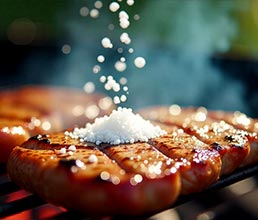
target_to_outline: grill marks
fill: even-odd
[[[174,131],[171,133],[165,136],[151,140],[151,143],[156,146],[158,150],[159,150],[169,157],[177,161],[177,163],[181,176],[182,185],[181,194],[187,194],[201,191],[209,186],[216,181],[219,177],[221,169],[221,159],[219,153],[208,145],[200,141],[196,138],[187,134],[177,127],[174,126]]]
[[[84,143],[66,136],[62,133],[58,133],[39,138],[32,138],[19,147],[15,147],[10,156],[7,167],[9,175],[13,181],[23,188],[36,193],[49,202],[59,205],[91,215],[140,215],[154,213],[160,211],[174,203],[180,192],[181,187],[180,177],[173,161],[146,143],[139,143],[132,146],[128,145],[114,146],[104,146],[98,147]],[[75,145],[76,150],[72,152],[68,150],[71,145]],[[94,155],[97,160],[89,159]],[[65,153],[61,151],[62,147],[66,149]],[[41,141],[47,138],[50,141]]]
[[[11,155],[8,169],[14,181],[19,183],[26,188],[35,192],[48,200],[69,208],[76,208],[72,202],[64,202],[64,196],[56,196],[56,189],[48,189],[44,192],[44,185],[37,189],[37,185],[29,185],[32,180],[30,176],[32,167],[29,163],[38,164],[37,169],[44,173],[59,173],[63,182],[52,178],[61,186],[60,193],[72,187],[77,189],[72,193],[82,194],[83,207],[80,202],[78,210],[93,214],[99,213],[106,214],[139,214],[163,209],[175,201],[179,193],[184,194],[199,192],[205,189],[219,179],[221,175],[229,174],[240,166],[258,161],[258,156],[250,158],[250,144],[257,147],[256,134],[238,129],[226,122],[207,116],[207,112],[199,111],[192,109],[183,109],[179,114],[171,114],[168,108],[162,107],[147,110],[140,113],[146,118],[152,120],[163,129],[167,130],[168,134],[161,137],[152,139],[147,143],[126,144],[113,146],[103,144],[99,146],[89,143],[83,143],[76,139],[71,138],[61,133],[32,137],[20,147],[16,147]],[[19,177],[24,180],[24,171],[30,174],[22,184]],[[47,182],[53,185],[51,177],[45,177]],[[71,144],[75,146],[77,150],[69,150]],[[110,197],[116,202],[110,204]],[[96,191],[100,193],[99,197],[95,195]],[[71,198],[69,192],[66,196]],[[18,161],[17,158],[24,158]],[[123,199],[120,198],[123,193]]]
[[[244,166],[246,165],[250,165],[255,164],[258,160],[258,119],[253,119],[244,114],[240,112],[231,112],[213,111],[209,111],[205,114],[207,114],[207,116],[216,120],[223,120],[230,124],[238,129],[245,130],[246,132],[246,136],[248,139],[250,143],[250,151],[249,155],[245,160],[242,165]]]
[[[134,144],[129,144],[114,146],[104,147],[103,152],[105,153],[111,158],[117,162],[120,166],[128,172],[134,173],[136,172],[146,177],[151,179],[164,177],[166,175],[170,175],[171,172],[174,172],[175,168],[175,162],[160,152],[155,149],[154,147],[147,143],[136,143]]]
[[[237,129],[231,125],[222,120],[216,120],[212,118],[207,116],[207,110],[203,109],[204,108],[196,109],[192,108],[180,109],[180,111],[175,112],[171,109],[167,107],[156,107],[147,109],[140,112],[144,117],[164,124],[168,127],[175,125],[180,127],[187,133],[198,138],[198,139],[212,147],[213,149],[218,151],[221,157],[222,161],[222,166],[221,175],[229,174],[238,167],[243,165],[249,157],[250,153],[250,139],[247,132],[243,130]]]

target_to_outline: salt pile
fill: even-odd
[[[139,114],[134,114],[131,108],[125,108],[119,107],[118,109],[113,111],[109,116],[105,116],[100,118],[96,118],[93,124],[88,123],[85,128],[75,128],[73,132],[68,134],[73,138],[78,138],[83,141],[90,142],[94,143],[98,145],[102,143],[106,143],[114,145],[122,144],[126,143],[145,142],[149,140],[147,139],[158,137],[167,133],[158,126],[154,126],[148,120],[144,120]]]

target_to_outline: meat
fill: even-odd
[[[250,117],[249,117],[245,114],[238,111],[234,112],[216,111],[206,111],[206,113],[207,117],[212,118],[216,120],[223,120],[226,122],[239,129],[247,131],[247,138],[249,139],[250,145],[250,153],[246,160],[244,162],[242,166],[255,164],[258,160],[258,119],[254,119]]]
[[[26,128],[26,123],[22,122],[24,121],[10,119],[0,118],[0,144],[1,148],[0,159],[0,163],[5,163],[7,160],[7,155],[9,155],[12,150],[14,146],[17,146],[21,144],[29,138],[30,136]]]
[[[62,133],[33,137],[20,146],[15,147],[11,154],[7,165],[7,169],[11,179],[23,188],[38,194],[47,201],[70,209],[79,211],[88,215],[144,215],[154,213],[162,210],[168,207],[175,202],[180,192],[180,176],[175,166],[175,162],[161,153],[157,151],[147,143],[139,143],[130,145],[112,146],[103,146],[103,149],[97,148],[91,144],[83,143],[76,139],[72,139]]]
[[[203,108],[181,108],[177,106],[156,106],[138,111],[142,116],[167,131],[166,135],[150,139],[146,142],[140,142],[116,145],[106,144],[97,145],[74,138],[67,132],[51,133],[32,137],[19,146],[15,147],[11,153],[7,165],[7,170],[11,179],[21,187],[39,195],[48,202],[90,215],[110,216],[115,215],[130,215],[137,216],[146,215],[158,212],[172,206],[179,196],[203,191],[223,176],[228,175],[242,166],[246,166],[257,162],[257,133],[250,128],[240,127],[233,123],[233,116],[228,113],[224,116],[214,111],[210,112]]]
[[[189,135],[182,130],[175,126],[172,126],[168,135],[153,139],[150,142],[160,151],[169,157],[177,161],[179,170],[181,175],[182,186],[181,190],[181,194],[187,194],[199,192],[205,189],[213,183],[218,180],[222,167],[222,162],[219,153],[210,146],[199,140],[194,136]]]
[[[0,129],[1,127],[0,136],[1,137],[0,142],[0,163],[5,163],[13,146],[19,145],[28,138],[37,134],[42,134],[61,131],[78,126],[83,126],[88,122],[92,122],[96,117],[108,114],[112,111],[114,107],[111,101],[105,96],[101,94],[87,94],[80,90],[61,87],[41,86],[35,86],[28,85],[19,88],[1,91],[0,92]],[[17,132],[16,134],[5,132],[8,130],[13,130],[14,123],[16,127],[20,127],[24,130],[17,139]]]
[[[247,158],[249,158],[250,150],[250,142],[248,138],[249,134],[246,131],[235,128],[231,125],[222,120],[216,120],[208,117],[201,109],[189,108],[182,109],[178,107],[173,106],[169,108],[168,106],[161,106],[142,110],[140,113],[146,118],[163,123],[167,125],[175,125],[180,127],[186,132],[191,135],[196,137],[203,142],[209,145],[214,149],[218,151],[221,157],[222,162],[222,166],[221,175],[225,175],[232,172],[241,165],[246,163]]]

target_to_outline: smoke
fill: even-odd
[[[102,0],[103,6],[97,19],[79,15],[80,9],[86,5],[90,9],[90,4],[73,5],[70,9],[74,12],[62,21],[67,34],[60,42],[60,54],[63,44],[71,45],[71,52],[58,57],[45,82],[53,84],[60,84],[82,88],[85,83],[91,81],[95,83],[96,91],[113,95],[104,90],[103,85],[99,81],[100,75],[92,73],[93,66],[97,63],[96,59],[98,55],[103,54],[106,58],[105,62],[101,67],[101,74],[108,75],[114,73],[113,63],[122,55],[126,57],[127,63],[127,68],[124,74],[115,72],[114,77],[125,76],[128,80],[129,93],[128,100],[124,105],[136,109],[151,105],[168,104],[178,104],[184,106],[204,106],[211,109],[232,110],[240,110],[249,114],[250,110],[244,96],[246,88],[241,81],[214,65],[212,58],[229,50],[235,37],[238,33],[237,23],[232,15],[237,9],[233,1],[195,0],[191,1],[173,0],[154,0],[142,1],[135,1],[135,7],[130,11],[131,25],[128,31],[132,39],[131,45],[134,49],[134,54],[124,53],[119,55],[116,49],[103,50],[99,41],[106,36],[115,40],[117,44],[121,31],[117,27],[117,17],[107,9],[107,2]],[[133,61],[136,56],[142,56],[146,58],[147,64],[143,69],[138,69],[133,65]],[[140,21],[133,21],[134,14],[140,15]],[[109,29],[111,23],[115,29]]]
[[[233,4],[227,1],[149,1],[145,8],[141,13],[141,30],[140,34],[135,33],[135,39],[139,39],[135,47],[140,51],[143,51],[148,63],[144,70],[130,75],[129,82],[130,80],[131,95],[130,104],[139,107],[156,104],[167,104],[176,103],[182,105],[203,105],[209,108],[216,109],[232,110],[236,109],[244,111],[248,111],[247,110],[244,98],[244,87],[241,82],[229,76],[224,72],[212,64],[211,59],[216,53],[222,53],[227,51],[231,46],[232,41],[237,33],[237,24],[231,15],[235,9]],[[148,17],[151,15],[151,21]]]

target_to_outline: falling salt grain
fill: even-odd
[[[129,48],[128,51],[129,53],[133,53],[134,51],[134,49],[133,48]]]
[[[167,133],[158,126],[155,126],[150,123],[150,121],[145,120],[138,114],[134,114],[130,108],[123,108],[119,107],[117,110],[113,110],[111,114],[108,116],[101,117],[96,119],[93,124],[88,123],[85,128],[75,128],[74,131],[69,134],[72,137],[76,137],[84,140],[85,141],[96,143],[98,145],[102,143],[116,144],[131,143],[142,141],[146,142],[148,139],[158,137]],[[114,96],[119,100],[120,101],[118,96]]]
[[[114,66],[117,71],[122,72],[126,70],[126,63],[119,61],[117,61]]]
[[[99,79],[100,82],[103,83],[106,81],[106,76],[102,75]]]
[[[94,74],[95,73],[96,74],[100,72],[101,71],[101,67],[99,65],[95,65],[92,70]]]
[[[121,34],[120,37],[120,41],[125,44],[130,44],[131,42],[131,40],[128,34],[128,33],[125,32]]]
[[[64,44],[62,48],[62,52],[65,54],[69,54],[71,51],[71,46],[67,44]]]
[[[89,9],[88,8],[84,6],[84,8],[83,6],[80,10],[80,15],[85,17],[86,16],[89,14]]]
[[[94,92],[95,90],[95,84],[92,82],[88,82],[86,83],[85,83],[84,87],[84,91],[89,94]]]
[[[96,1],[94,4],[94,6],[98,9],[102,8],[103,4],[101,1]]]
[[[121,102],[125,102],[127,99],[128,98],[124,95],[120,95],[122,96],[120,98]]]
[[[125,77],[121,77],[119,81],[121,83],[119,84],[125,85],[127,83],[127,79]]]
[[[120,98],[118,96],[114,96],[113,100],[115,104],[119,104],[120,102]]]
[[[94,9],[90,10],[90,16],[93,18],[97,18],[99,15],[99,11],[97,9]]]
[[[111,2],[109,6],[109,10],[112,12],[116,12],[120,7],[120,5],[116,2]]]
[[[103,55],[99,55],[97,58],[97,61],[101,63],[103,63],[105,61],[105,57]]]
[[[102,46],[105,48],[112,48],[113,46],[113,44],[112,44],[110,39],[106,37],[104,37],[101,42]]]
[[[129,15],[124,11],[120,11],[119,13],[119,17],[120,27],[124,29],[127,29],[125,28],[129,27],[130,23],[129,19]]]
[[[142,57],[137,57],[134,61],[135,66],[138,68],[143,68],[145,66],[146,62],[144,58]]]
[[[132,6],[134,4],[134,0],[127,0],[127,4],[130,6]]]
[[[120,60],[121,62],[125,62],[126,60],[126,58],[125,57],[121,57]]]

